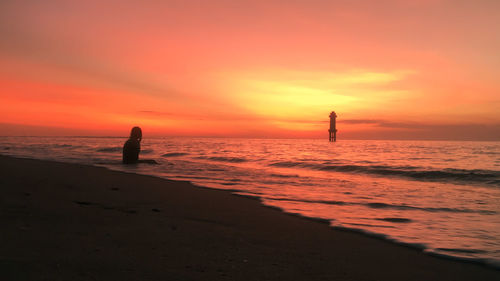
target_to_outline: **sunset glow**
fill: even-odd
[[[339,138],[452,139],[500,140],[500,52],[500,1],[452,1],[442,0],[408,1],[96,1],[50,1],[1,1],[0,6],[0,85],[1,135],[126,135],[132,126],[140,125],[148,136],[197,136],[327,138],[328,114],[334,109],[338,115]]]

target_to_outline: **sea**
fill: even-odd
[[[122,147],[127,138],[107,137],[0,137],[0,154],[13,156],[101,166],[110,169],[176,180],[189,181],[198,186],[228,190],[235,194],[257,198],[265,205],[280,209],[284,212],[328,222],[331,227],[365,234],[420,249],[428,254],[480,263],[500,269],[500,142],[441,141],[340,140],[333,143],[323,139],[268,139],[171,137],[163,138],[143,138],[140,159],[153,159],[159,164],[122,165],[121,160]]]

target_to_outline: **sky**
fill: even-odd
[[[329,113],[337,112],[338,139],[417,139],[500,140],[500,1],[494,0],[389,0],[385,1],[329,0],[243,0],[235,1],[99,0],[73,1],[51,0],[4,0],[0,5],[0,135],[71,135],[126,136],[132,126],[141,126],[145,136],[197,136],[275,138],[328,138]]]

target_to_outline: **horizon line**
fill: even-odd
[[[345,140],[346,141],[454,141],[483,142],[500,142],[500,139],[465,139],[427,138],[418,139],[406,138],[344,138],[342,139],[337,139],[337,142]],[[239,139],[293,139],[316,140],[324,140],[328,141],[328,138],[320,138],[298,137],[253,137],[231,136],[193,136],[175,135],[170,136],[151,136],[146,139],[172,138],[216,138]],[[17,137],[34,138],[38,137],[53,138],[124,138],[128,138],[128,136],[107,136],[85,135],[16,135],[0,135],[0,137]]]

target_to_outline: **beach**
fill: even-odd
[[[4,280],[499,280],[500,271],[477,264],[440,258],[427,255],[416,249],[356,233],[333,229],[323,222],[294,216],[262,205],[258,200],[234,195],[227,191],[197,187],[188,182],[166,180],[155,177],[108,170],[100,167],[0,156],[1,185],[3,193],[0,204],[3,227],[1,234],[0,270]]]

